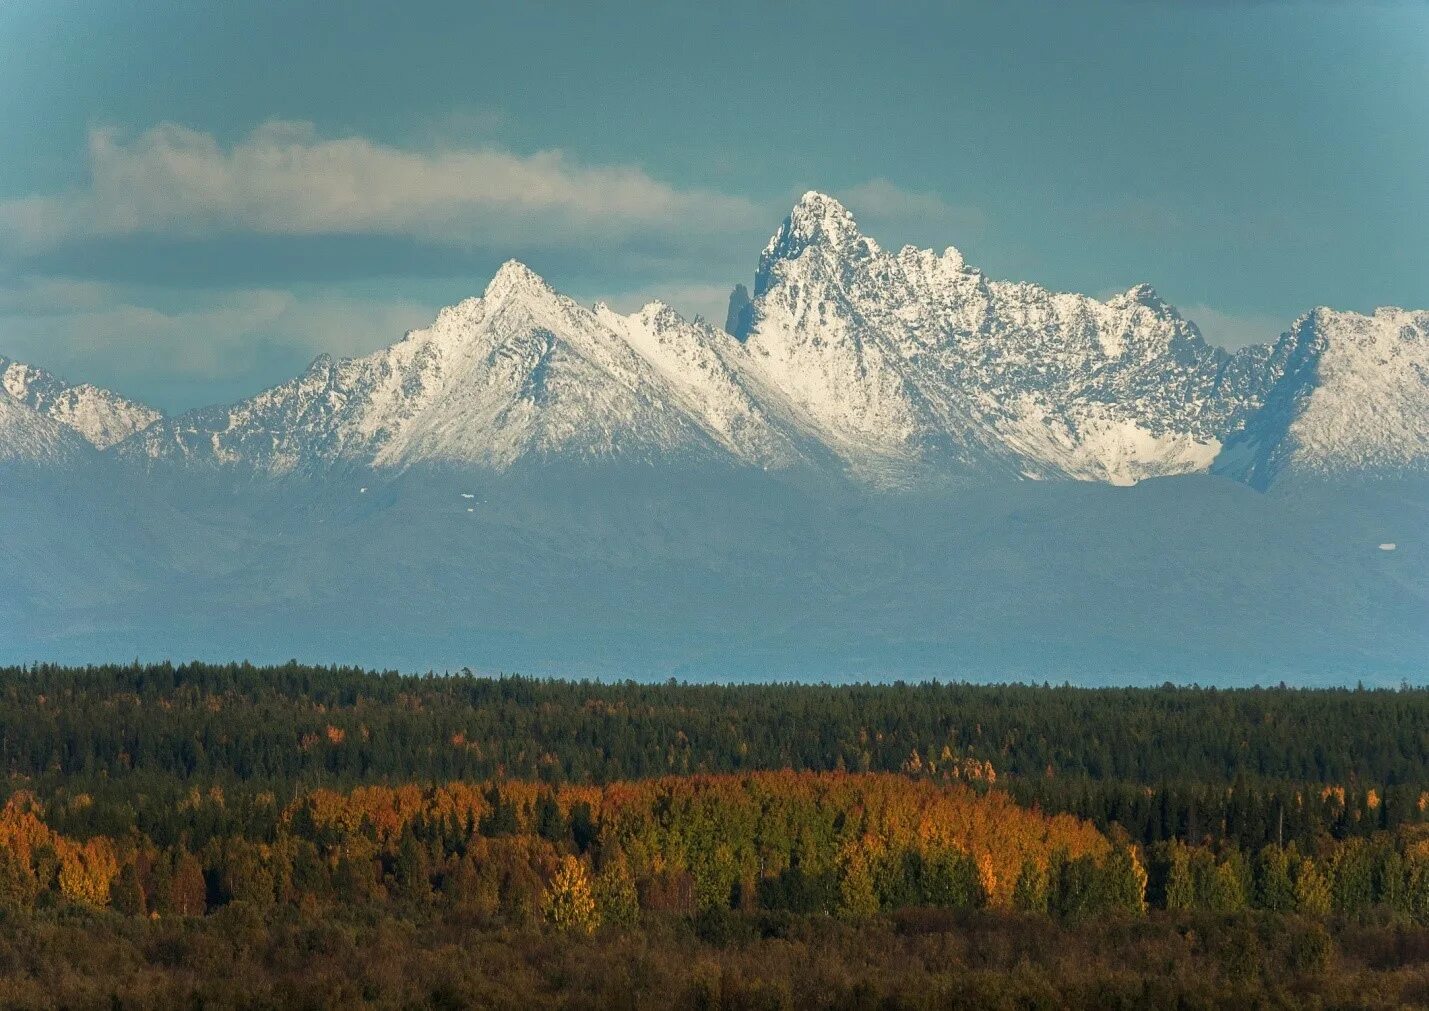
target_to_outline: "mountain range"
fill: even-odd
[[[1369,315],[1313,308],[1272,343],[1224,351],[1143,283],[1105,300],[986,277],[954,249],[884,251],[834,198],[806,193],[762,250],[752,288],[736,287],[724,329],[653,302],[632,314],[574,303],[518,261],[504,264],[481,295],[442,310],[432,324],[364,358],[318,359],[294,379],[239,402],[168,416],[118,394],[0,357],[0,502],[13,521],[0,556],[11,599],[0,598],[3,652],[27,659],[218,647],[257,656],[278,640],[336,656],[337,644],[375,635],[393,662],[738,676],[952,673],[997,676],[1164,673],[1221,676],[1235,656],[1251,656],[1251,674],[1297,672],[1314,656],[1326,675],[1405,676],[1429,659],[1425,568],[1416,542],[1429,498],[1429,312],[1382,308]],[[1110,607],[1167,593],[1157,580],[1187,580],[1175,629],[1109,632],[1095,623]],[[1212,646],[1237,601],[1287,628],[1261,627],[1261,647]],[[450,510],[487,538],[475,545],[429,525]],[[1288,641],[1308,614],[1317,622],[1315,655]],[[984,615],[978,596],[1019,601],[1006,616]],[[803,610],[804,622],[773,634],[759,622]],[[696,619],[665,596],[698,572],[683,591]],[[327,586],[338,578],[363,582],[361,594]],[[606,613],[623,596],[644,611]],[[979,617],[977,627],[945,625],[956,614]],[[1052,568],[1063,584],[1049,588],[1037,567]],[[1129,583],[1098,585],[1129,565]],[[620,635],[592,639],[592,621]]]

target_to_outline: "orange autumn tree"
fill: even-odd
[[[61,892],[69,900],[92,906],[108,905],[111,886],[120,867],[113,842],[104,837],[96,836],[82,843],[76,843],[58,836],[55,847],[61,861],[58,879]]]

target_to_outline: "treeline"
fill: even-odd
[[[605,927],[591,934],[534,927],[479,930],[458,911],[423,916],[379,910],[310,914],[284,906],[263,913],[237,902],[208,917],[147,919],[77,911],[34,914],[26,930],[0,930],[0,1005],[9,1008],[444,1008],[695,1009],[920,1011],[927,1008],[1103,1009],[1398,1008],[1429,1005],[1429,934],[1390,923],[1329,923],[1278,914],[1196,914],[1060,923],[1045,917],[1005,912],[919,909],[866,921],[776,913],[695,918],[648,915],[637,932]]]
[[[1423,690],[1099,689],[1021,685],[714,685],[571,682],[512,677],[414,676],[292,664],[276,667],[195,664],[70,668],[46,666],[0,670],[0,762],[10,789],[27,789],[50,799],[82,792],[90,801],[82,810],[63,806],[67,832],[177,832],[161,825],[192,785],[271,793],[281,802],[310,787],[508,777],[553,783],[604,783],[663,775],[764,770],[879,771],[1008,790],[1021,802],[1086,818],[1105,830],[1120,824],[1138,843],[1230,841],[1250,852],[1268,843],[1312,845],[1322,833],[1344,840],[1424,822],[1429,803],[1429,693]]]
[[[1290,781],[1387,785],[1429,782],[1429,690],[1147,688],[1084,689],[1064,686],[940,684],[746,685],[606,683],[457,674],[414,676],[292,664],[276,667],[193,663],[72,668],[45,665],[0,669],[1,764],[13,772],[118,775],[142,769],[176,776],[321,777],[347,783],[374,779],[515,777],[596,783],[672,773],[744,771],[786,767],[816,771],[898,771],[913,758],[937,764],[946,748],[955,756],[991,761],[999,774],[1139,782],[1229,782],[1239,775]],[[331,726],[344,734],[327,748],[293,747],[301,742],[319,743]]]

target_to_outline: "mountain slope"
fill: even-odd
[[[71,384],[42,369],[0,356],[0,387],[17,401],[73,430],[98,449],[105,449],[154,423],[162,415],[154,409],[88,383]]]
[[[1276,354],[1287,362],[1284,372],[1244,431],[1229,441],[1216,461],[1215,470],[1264,489],[1286,472],[1324,476],[1399,473],[1429,470],[1429,312],[1382,308],[1370,316],[1319,308],[1301,318],[1277,343]]]
[[[1105,300],[986,278],[953,250],[884,252],[833,199],[806,195],[766,247],[752,296],[732,298],[728,333],[683,318],[657,301],[632,314],[576,305],[517,262],[505,264],[484,290],[388,348],[347,361],[319,358],[301,376],[238,403],[164,419],[87,387],[53,386],[7,361],[0,412],[0,658],[16,660],[198,655],[446,666],[608,676],[1033,678],[1396,683],[1429,667],[1429,573],[1422,530],[1429,529],[1427,314],[1384,309],[1369,317],[1318,309],[1277,342],[1229,354],[1207,345],[1193,325],[1143,285]]]
[[[1381,482],[1348,490],[1322,485],[1261,493],[1214,475],[1192,475],[1119,488],[1097,483],[1008,481],[929,490],[810,487],[759,470],[525,467],[499,474],[425,468],[267,481],[205,481],[223,489],[200,499],[193,482],[137,481],[128,507],[108,491],[69,487],[52,494],[28,482],[0,481],[0,519],[11,536],[0,539],[0,612],[0,659],[78,661],[194,655],[368,663],[414,670],[462,667],[574,676],[740,679],[951,678],[1216,683],[1395,683],[1421,678],[1429,660],[1426,486]]]
[[[75,431],[19,401],[6,390],[0,388],[0,464],[40,464],[53,466],[74,465],[86,460],[93,450]]]

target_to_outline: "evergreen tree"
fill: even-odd
[[[613,855],[607,857],[594,882],[593,892],[600,921],[619,927],[628,928],[635,926],[639,918],[639,908],[637,888],[624,855],[617,850]]]
[[[111,890],[111,903],[117,912],[130,916],[144,916],[147,911],[147,902],[135,863],[130,859],[122,864]]]
[[[841,915],[856,920],[875,915],[879,910],[879,901],[867,855],[861,847],[848,853],[842,863],[840,875],[839,911]]]
[[[1107,859],[1103,871],[1105,879],[1104,891],[1107,905],[1114,910],[1139,914],[1145,911],[1145,898],[1147,875],[1134,849],[1127,845],[1116,847]]]
[[[425,902],[430,898],[431,892],[430,864],[426,850],[410,829],[401,836],[393,862],[393,872],[397,893],[412,901]]]
[[[1291,856],[1283,847],[1267,844],[1258,854],[1255,867],[1255,903],[1258,908],[1278,912],[1292,911],[1296,905],[1295,891],[1291,876]]]
[[[175,861],[168,902],[169,912],[178,916],[199,916],[205,912],[207,887],[202,866],[194,855],[186,850],[181,850]]]
[[[1192,873],[1189,854],[1186,847],[1176,844],[1170,849],[1164,894],[1165,908],[1171,911],[1184,911],[1196,908],[1197,902],[1197,894],[1196,883]]]
[[[1211,911],[1223,913],[1239,912],[1247,907],[1247,897],[1244,890],[1243,878],[1232,861],[1222,860],[1216,864],[1209,880],[1204,907]]]
[[[565,842],[570,836],[569,828],[552,793],[544,790],[537,799],[535,811],[535,822],[536,834],[550,842],[557,843]]]
[[[1048,912],[1048,876],[1046,870],[1032,860],[1025,860],[1023,864],[1014,888],[1013,897],[1014,908],[1024,912],[1044,913]]]

